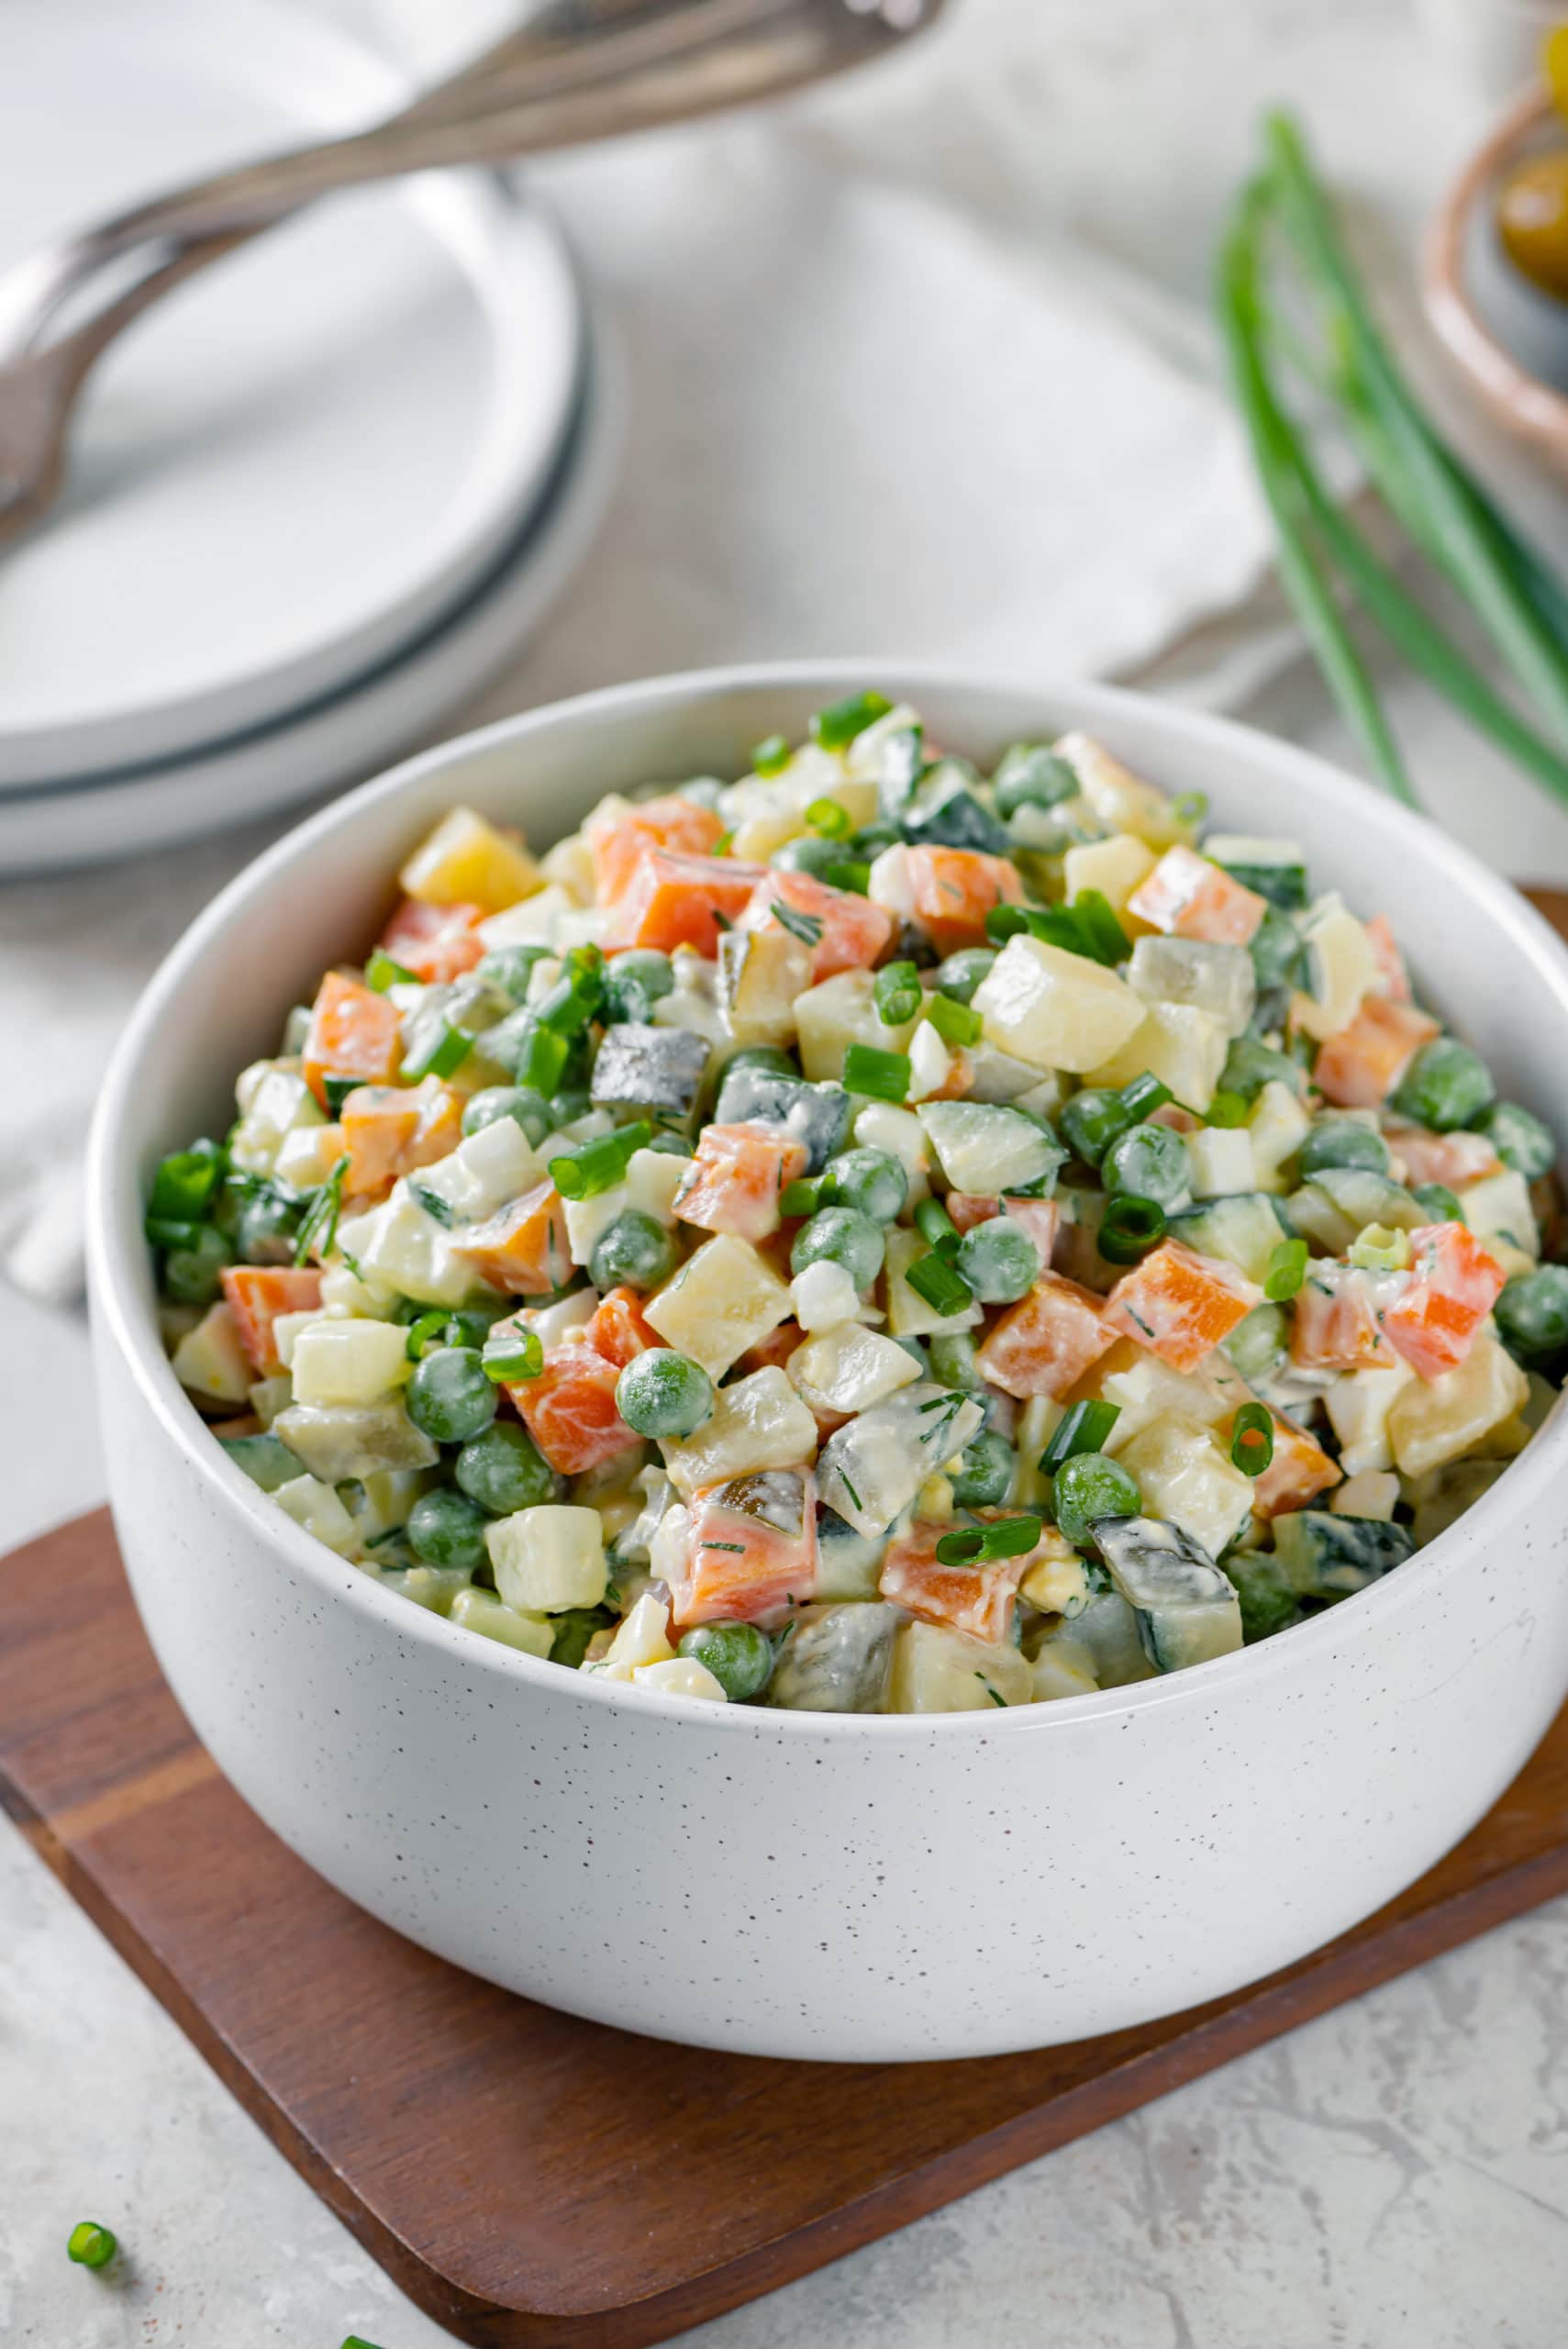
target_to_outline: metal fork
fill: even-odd
[[[770,97],[883,56],[936,19],[947,0],[554,0],[465,69],[390,118],[363,131],[229,171],[149,201],[32,255],[0,278],[0,544],[34,527],[55,502],[63,482],[69,417],[92,366],[120,332],[172,288],[317,198],[350,185],[428,168],[506,161],[662,126]]]

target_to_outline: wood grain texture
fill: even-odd
[[[1348,1936],[1236,1998],[1133,2032],[1018,2057],[906,2067],[795,2065],[704,2054],[609,2031],[517,1999],[429,1957],[350,1905],[273,1838],[215,1770],[164,1686],[136,1617],[106,1511],[72,1523],[0,1563],[0,1803],[273,2141],[415,2301],[467,2343],[512,2349],[636,2349],[790,2280],[1568,1887],[1568,1713],[1482,1826],[1407,1895]]]

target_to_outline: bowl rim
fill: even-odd
[[[1429,819],[1312,753],[1233,720],[1125,688],[1049,675],[1022,677],[926,660],[876,654],[728,664],[628,681],[539,707],[432,745],[344,795],[289,830],[231,879],[176,941],[148,982],[115,1049],[94,1117],[86,1160],[86,1233],[95,1358],[114,1344],[141,1400],[189,1467],[234,1515],[337,1603],[462,1659],[468,1669],[599,1705],[645,1709],[724,1734],[886,1740],[1061,1734],[1169,1705],[1204,1703],[1229,1686],[1273,1678],[1392,1622],[1460,1562],[1462,1550],[1520,1513],[1568,1461],[1568,1417],[1560,1396],[1536,1436],[1486,1492],[1400,1571],[1279,1636],[1180,1672],[1089,1695],[985,1711],[869,1716],[721,1704],[574,1673],[467,1631],[364,1575],[285,1516],[218,1450],[180,1386],[136,1286],[146,1267],[125,1131],[141,1063],[154,1052],[165,1012],[239,906],[268,890],[317,846],[444,770],[457,777],[473,756],[610,717],[654,713],[737,692],[848,692],[873,676],[904,698],[955,694],[1071,705],[1075,727],[1115,736],[1118,719],[1151,719],[1178,740],[1238,754],[1343,806],[1349,825],[1370,800],[1419,858],[1436,862],[1525,948],[1568,1024],[1568,949],[1529,901]]]

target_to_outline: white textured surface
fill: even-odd
[[[1558,2349],[1568,2295],[1568,1903],[1556,1904],[701,2333],[705,2349],[1030,2349],[1046,2341],[1128,2349]],[[431,2349],[447,2336],[408,2307],[261,2137],[10,1829],[0,1852],[0,2334],[44,2349],[333,2349],[350,2328],[390,2349]],[[1026,185],[1004,146],[977,175],[977,201],[1028,199],[1125,263],[1195,287],[1218,195],[1241,165],[1251,109],[1271,92],[1296,91],[1362,189],[1410,205],[1453,150],[1464,113],[1433,91],[1401,0],[973,0],[974,17],[1047,27],[1033,72],[1010,85],[1039,168]],[[0,1535],[12,1540],[95,1498],[98,1474],[85,1416],[85,1341],[67,1326],[6,1301],[0,1363]],[[1563,829],[1413,696],[1393,701],[1436,804],[1476,844],[1496,846],[1500,818],[1534,870],[1568,874]],[[554,683],[596,681],[593,617],[638,526],[629,508],[536,657]],[[135,2273],[107,2285],[66,2266],[63,2234],[87,2213],[118,2228]],[[1270,691],[1260,715],[1281,730],[1339,749],[1314,681],[1293,674]],[[30,917],[35,952],[56,974],[42,906],[0,903],[0,922]],[[195,905],[220,877],[217,854],[171,893]],[[56,1050],[95,1056],[100,1039],[65,1031]],[[103,877],[103,912],[127,883]],[[172,917],[148,907],[150,933]]]

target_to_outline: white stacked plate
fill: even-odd
[[[0,555],[0,870],[17,872],[141,851],[264,813],[368,771],[432,727],[515,651],[561,588],[591,534],[608,487],[614,402],[570,257],[549,217],[492,173],[438,173],[344,195],[260,239],[156,306],[105,359],[78,412],[67,495],[44,529]],[[217,14],[191,0],[6,0],[6,74],[0,77],[0,267],[44,239],[202,171],[368,123],[406,99],[406,86],[387,63],[278,0],[228,0]]]

